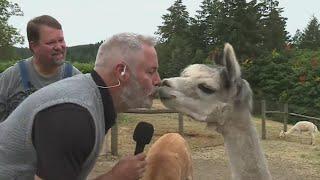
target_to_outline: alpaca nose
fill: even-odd
[[[161,86],[172,87],[169,81],[165,79],[163,81],[162,79]]]

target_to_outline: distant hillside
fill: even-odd
[[[22,59],[27,58],[31,56],[31,52],[30,52],[29,48],[21,48],[15,47],[14,50],[17,57],[21,57],[18,59]]]
[[[102,41],[95,44],[91,44],[75,46],[68,47],[67,52],[67,60],[75,62],[75,61],[80,62],[94,62],[95,60],[98,49],[102,42]],[[14,48],[16,56],[17,57],[19,57],[19,59],[23,59],[31,56],[32,55],[29,49],[30,48],[20,48],[16,47]]]
[[[96,58],[96,56],[98,49],[102,42],[102,41],[95,44],[91,44],[75,46],[69,47],[67,51],[67,60],[69,61],[86,62],[94,62]]]

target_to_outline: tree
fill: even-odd
[[[301,37],[300,49],[301,48],[307,49],[305,48],[312,49],[316,49],[320,47],[320,25],[317,18],[314,16],[313,16],[308,24],[308,25],[304,31]]]
[[[257,4],[256,0],[248,2],[245,0],[204,0],[199,8],[201,8],[197,13],[196,18],[201,34],[203,35],[198,37],[202,38],[206,45],[206,52],[210,51],[217,48],[222,47],[225,42],[228,42],[232,44],[236,51],[238,56],[241,59],[248,57],[256,56],[260,48],[259,46],[262,40],[261,32],[261,28],[259,26],[259,21],[261,17],[259,13],[259,8]]]
[[[168,42],[173,36],[177,36],[178,35],[182,37],[187,38],[189,35],[189,23],[190,21],[189,14],[186,10],[186,6],[182,4],[182,0],[176,0],[172,6],[168,8],[169,13],[162,16],[162,18],[164,21],[162,26],[158,26],[158,30],[156,33],[160,35],[160,41],[163,42]]]
[[[285,30],[286,26],[286,22],[287,18],[282,17],[281,14],[283,12],[283,8],[279,8],[279,2],[275,0],[263,0],[260,4],[260,11],[262,15],[262,20],[261,20],[263,28],[262,32],[263,36],[263,48],[269,52],[275,49],[280,50],[282,50],[285,46],[288,40],[288,32]]]
[[[292,38],[291,40],[293,45],[296,47],[299,47],[301,43],[302,38],[302,34],[303,34],[298,28],[295,34]]]
[[[218,32],[218,28],[216,28],[219,24],[221,22],[219,18],[221,17],[220,14],[222,6],[222,3],[218,0],[205,0],[201,3],[200,8],[202,8],[196,12],[198,13],[196,17],[193,22],[194,22],[192,26],[194,31],[195,27],[197,27],[198,33],[196,33],[196,37],[200,39],[200,41],[205,45],[201,45],[203,46],[205,51],[207,52],[214,48],[217,44],[221,43],[221,39],[219,39]],[[194,32],[193,30],[192,33]]]
[[[167,43],[163,43],[158,45],[157,47],[159,59],[161,65],[159,67],[159,72],[162,78],[165,78],[179,76],[180,72],[188,65],[194,63],[193,60],[194,55],[193,50],[189,42],[185,39],[179,36],[173,36],[171,40]]]
[[[240,59],[250,58],[259,56],[262,52],[267,51],[269,52],[274,49],[282,49],[286,43],[288,34],[285,30],[286,22],[286,18],[281,17],[282,9],[278,7],[278,1],[272,0],[261,0],[258,4],[257,0],[248,1],[244,0],[204,0],[199,8],[201,8],[197,13],[195,20],[197,27],[192,29],[192,34],[194,29],[198,30],[197,37],[202,39],[198,42],[204,42],[205,52],[207,52],[213,49],[218,48],[226,42],[231,43],[235,49]]]
[[[0,59],[7,58],[11,56],[12,56],[12,47],[13,45],[18,43],[22,44],[24,41],[23,37],[20,35],[16,28],[15,28],[8,24],[8,21],[11,16],[23,16],[23,13],[17,3],[12,3],[6,0],[0,0]]]
[[[244,59],[250,57],[256,57],[258,53],[260,48],[259,46],[262,38],[260,29],[259,24],[260,16],[259,11],[256,0],[248,2],[245,0],[223,0],[223,7],[220,14],[223,16],[219,19],[218,32],[222,42],[229,42],[232,44],[240,59]]]
[[[162,26],[159,26],[157,32],[160,36],[160,41],[156,47],[158,51],[159,60],[161,64],[159,71],[162,77],[168,77],[177,76],[182,69],[193,62],[193,60],[198,60],[202,52],[198,52],[197,58],[193,58],[196,51],[193,47],[193,39],[190,32],[190,19],[189,14],[186,10],[186,6],[182,4],[182,0],[176,0],[172,6],[168,8],[169,13],[162,16],[164,21]]]

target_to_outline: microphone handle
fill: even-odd
[[[137,143],[136,146],[135,150],[134,155],[136,155],[144,151],[145,144],[141,144]]]

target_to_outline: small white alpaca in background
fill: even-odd
[[[312,123],[313,122],[304,121],[300,121],[296,123],[289,131],[285,132],[282,129],[279,136],[280,138],[284,138],[290,134],[294,132],[298,132],[301,136],[302,132],[306,132],[310,134],[311,138],[311,144],[314,145],[315,145],[315,133],[319,132],[317,126]]]

